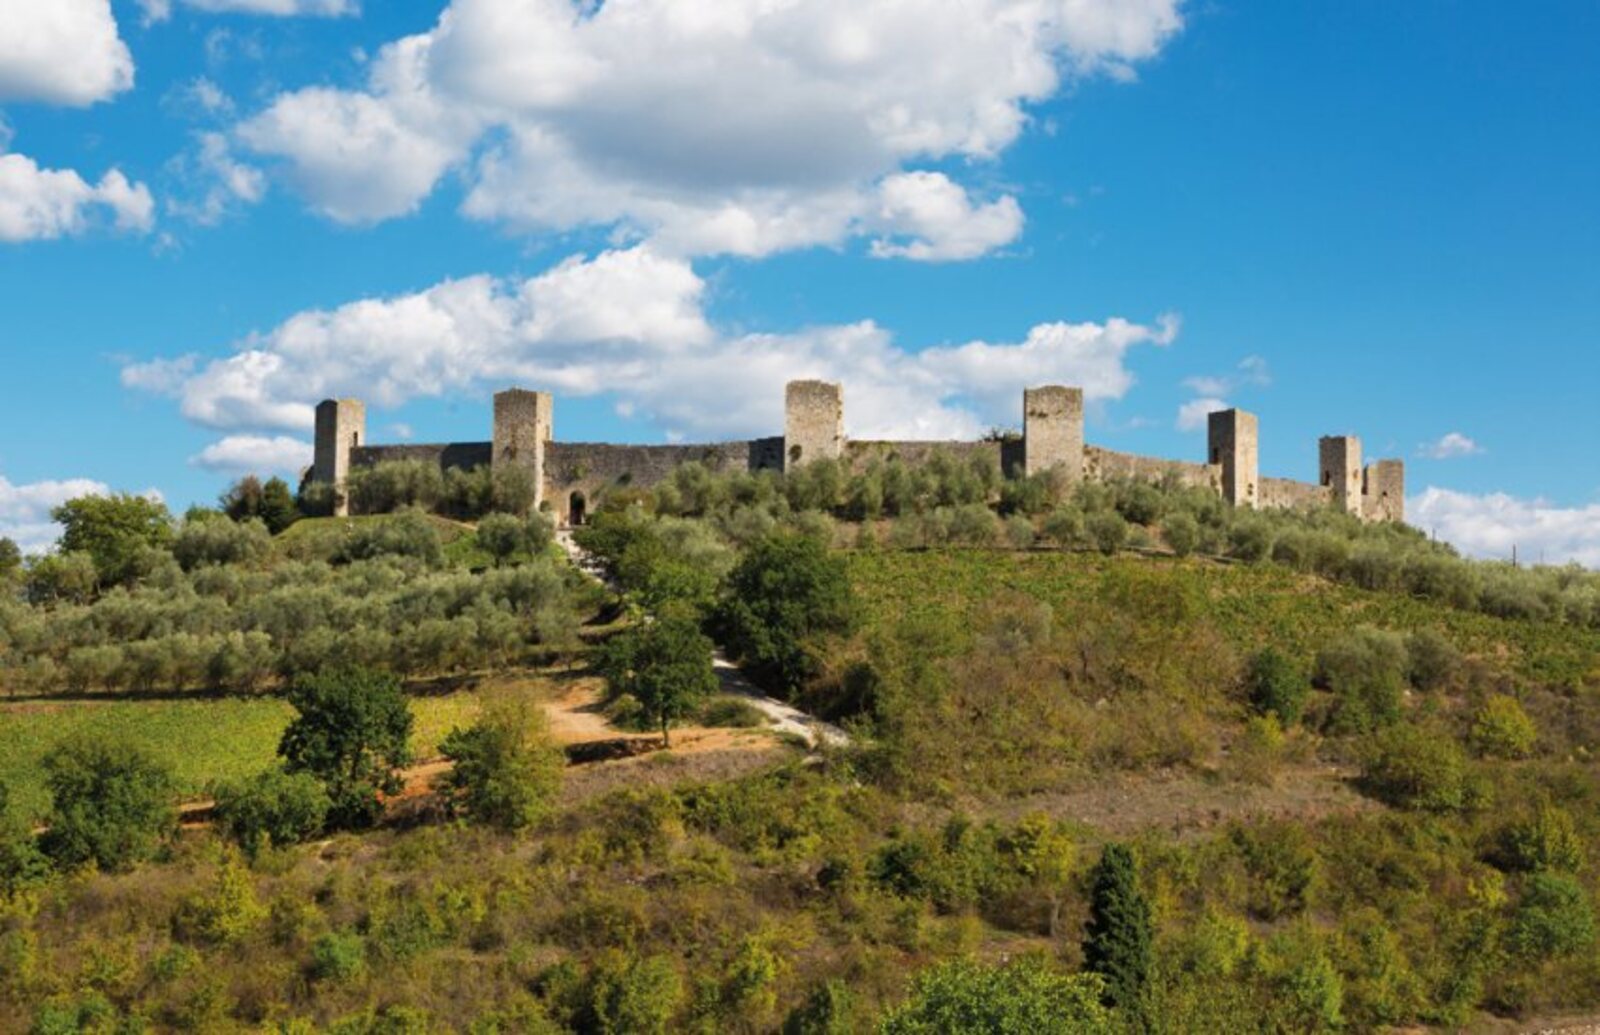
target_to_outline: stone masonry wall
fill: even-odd
[[[1081,481],[1084,475],[1084,406],[1082,389],[1063,386],[1045,386],[1024,390],[1024,474],[1032,476],[1055,468],[1070,485]]]
[[[686,445],[630,445],[548,442],[545,454],[545,492],[552,510],[565,521],[569,516],[574,493],[581,493],[586,507],[591,510],[606,490],[616,487],[649,488],[669,478],[676,468],[688,462],[698,462],[715,472],[781,470],[783,455],[783,440],[775,438],[748,441]]]
[[[492,443],[479,443],[413,444],[366,446],[351,451],[351,464],[353,468],[371,467],[381,463],[401,461],[417,461],[436,464],[443,470],[460,469],[465,471],[492,463]]]
[[[1315,509],[1327,506],[1331,501],[1331,490],[1319,485],[1287,479],[1268,477],[1260,480],[1259,506],[1264,509]]]
[[[1220,464],[1214,465],[1145,457],[1089,446],[1085,450],[1085,477],[1090,480],[1128,479],[1160,483],[1170,477],[1179,485],[1205,488],[1221,493],[1222,468]]]
[[[792,381],[787,385],[785,400],[785,432],[786,466],[797,466],[818,459],[839,459],[843,454],[845,438],[844,434],[842,389],[840,385],[816,380]]]

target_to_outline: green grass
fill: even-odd
[[[1209,621],[1241,650],[1252,651],[1270,643],[1309,658],[1339,630],[1362,623],[1403,632],[1431,626],[1445,632],[1466,652],[1500,660],[1521,680],[1555,688],[1578,689],[1600,686],[1600,634],[1552,622],[1499,618],[1393,593],[1370,592],[1267,565],[1220,564],[1212,561],[1069,553],[947,549],[924,551],[863,551],[850,554],[851,578],[864,604],[868,627],[892,625],[904,615],[943,619],[967,647],[974,628],[1002,596],[1019,593],[1050,605],[1059,626],[1073,626],[1075,614],[1096,603],[1127,603],[1149,613]]]
[[[40,762],[53,746],[68,735],[81,734],[125,738],[140,745],[171,767],[184,798],[202,796],[209,781],[241,778],[273,763],[280,735],[293,714],[293,707],[279,698],[260,697],[161,701],[122,701],[0,705],[0,779],[10,790],[14,807],[28,815],[43,815],[49,803]],[[480,707],[476,693],[462,692],[413,698],[413,752],[418,759],[437,756],[437,744],[454,726],[470,724]]]

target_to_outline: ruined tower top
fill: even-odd
[[[844,440],[842,389],[839,384],[815,380],[796,380],[786,385],[784,447],[786,468],[797,467],[818,459],[838,460],[843,456]]]

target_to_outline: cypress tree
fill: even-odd
[[[1091,912],[1084,947],[1086,967],[1104,977],[1107,1004],[1120,1007],[1133,1007],[1142,999],[1151,966],[1151,918],[1149,905],[1138,886],[1133,856],[1126,845],[1112,844],[1107,846],[1093,873]]]

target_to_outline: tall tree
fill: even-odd
[[[1152,925],[1150,907],[1138,885],[1134,859],[1128,846],[1110,843],[1105,849],[1092,875],[1091,913],[1084,945],[1085,962],[1088,969],[1103,976],[1107,1002],[1117,1007],[1137,1007],[1144,994],[1152,962]]]
[[[353,830],[373,825],[382,814],[381,794],[397,794],[403,787],[398,769],[409,761],[409,737],[414,720],[398,680],[387,674],[351,667],[297,680],[286,696],[299,713],[284,731],[278,750],[289,772],[309,772],[324,782],[332,803],[327,819],[331,826]]]
[[[693,611],[684,605],[667,606],[657,619],[627,631],[609,644],[601,664],[613,692],[630,694],[638,700],[646,716],[661,730],[664,743],[670,746],[670,726],[690,714],[706,696],[717,690],[718,682],[713,665],[713,644],[700,629]]]
[[[259,516],[273,535],[280,534],[302,517],[293,493],[288,485],[282,478],[274,477],[266,482],[262,489]]]
[[[173,537],[172,518],[165,504],[146,497],[128,494],[86,496],[67,501],[52,510],[52,518],[64,527],[60,542],[61,552],[82,552],[91,558],[102,586],[125,584],[141,575],[143,561],[150,548],[166,548]]]
[[[830,553],[824,544],[811,537],[790,533],[777,533],[755,545],[730,575],[728,589],[719,617],[731,653],[746,662],[758,680],[783,693],[793,693],[813,674],[816,664],[808,641],[821,634],[849,632],[855,621],[855,605],[844,559]]]
[[[126,869],[148,857],[161,839],[175,829],[177,814],[171,800],[174,788],[169,769],[129,743],[96,737],[68,739],[45,757],[43,764],[53,805],[42,844],[45,852],[62,865],[75,866],[91,862],[106,870]]]

